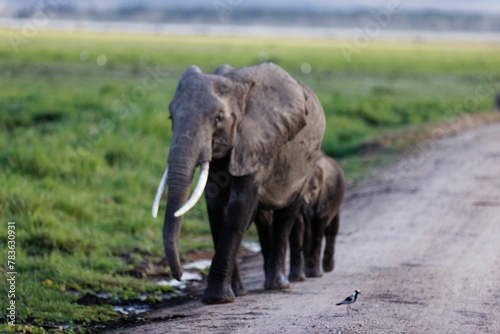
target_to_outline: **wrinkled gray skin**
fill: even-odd
[[[318,154],[325,127],[324,111],[314,93],[293,78],[278,66],[269,63],[246,68],[234,69],[224,64],[212,75],[203,74],[196,66],[189,67],[181,77],[174,97],[169,107],[173,126],[173,133],[168,160],[168,199],[164,223],[163,237],[166,254],[173,276],[177,279],[181,278],[182,270],[177,249],[182,217],[175,218],[173,213],[184,204],[189,194],[191,181],[196,167],[205,162],[210,162],[210,172],[205,194],[215,251],[208,277],[208,282],[202,301],[209,304],[233,302],[235,295],[244,295],[245,291],[241,283],[236,262],[236,255],[244,233],[253,219],[258,208],[275,211],[269,257],[266,263],[266,275],[265,288],[270,289],[284,289],[289,285],[284,273],[284,261],[288,237],[312,172],[315,159]]]
[[[303,281],[306,277],[321,277],[323,272],[320,265],[323,236],[326,241],[322,265],[325,272],[334,271],[334,254],[335,242],[339,227],[339,213],[345,190],[345,177],[341,168],[335,160],[322,153],[316,161],[314,169],[314,175],[310,178],[308,191],[304,197],[304,201],[290,236],[290,281]]]

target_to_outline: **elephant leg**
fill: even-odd
[[[220,174],[220,172],[213,172],[210,176],[207,185],[208,191],[205,192],[208,215],[210,224],[214,247],[214,249],[217,249],[221,232],[225,223],[227,208],[227,204],[229,196],[229,182],[222,183],[219,176],[219,178],[213,178],[214,175]],[[241,296],[247,293],[242,284],[239,274],[237,263],[235,262],[232,274],[231,284],[233,292],[236,296]],[[225,188],[220,186],[225,185]]]
[[[235,298],[235,293],[232,285],[235,275],[239,276],[237,270],[235,271],[236,258],[242,238],[252,219],[257,205],[258,197],[258,187],[254,181],[253,176],[246,176],[242,177],[233,178],[231,186],[231,191],[225,220],[217,240],[216,250],[208,276],[207,286],[202,301],[207,304],[218,304],[232,302]]]
[[[338,213],[332,220],[330,224],[325,231],[326,243],[323,260],[323,270],[326,272],[330,272],[334,270],[335,263],[334,258],[335,246],[336,238],[339,228],[339,218],[340,214]]]
[[[220,167],[214,163],[212,166],[212,172],[209,176],[205,193],[208,215],[210,224],[214,247],[216,250],[218,244],[221,232],[225,223],[230,190],[230,181],[229,174],[224,169],[219,169],[224,167],[223,163]],[[244,288],[239,273],[237,264],[235,261],[231,282],[233,291],[236,296],[242,296],[247,294],[247,292]]]
[[[248,292],[244,287],[242,283],[240,274],[239,273],[239,269],[237,264],[235,261],[232,275],[231,286],[235,296],[243,296],[247,294]]]
[[[232,283],[231,283],[233,291],[234,292],[236,296],[242,296],[247,295],[248,292],[244,287],[242,283],[240,274],[239,273],[239,268],[237,262],[237,257],[235,260],[234,267],[232,275]],[[245,229],[245,231],[247,231],[253,219],[251,219],[248,223]],[[253,217],[256,216],[254,212]]]
[[[322,245],[326,222],[320,219],[313,219],[311,223],[311,239],[308,245],[307,249],[307,253],[305,263],[305,273],[307,277],[322,277],[322,271],[320,265],[320,261]]]
[[[304,265],[303,244],[304,246],[304,228],[305,230],[304,218],[302,214],[299,214],[296,219],[294,223],[293,227],[290,233],[289,241],[290,245],[290,268],[289,281],[296,282],[303,281],[305,280]]]
[[[214,247],[215,251],[217,248],[219,243],[220,237],[223,227],[225,223],[225,217],[227,209],[227,206],[223,204],[219,201],[212,201],[207,198],[207,202],[208,216],[210,224]],[[241,282],[238,269],[235,262],[232,272],[231,285],[232,291],[235,296],[242,295],[246,293]]]
[[[255,218],[255,222],[259,236],[259,240],[264,261],[264,271],[267,275],[267,263],[268,265],[271,250],[270,250],[272,238],[272,226],[273,212],[269,210],[261,210],[259,209],[257,213]]]
[[[211,231],[214,247],[216,250],[220,236],[220,234],[225,223],[225,214],[227,209],[227,205],[222,202],[219,198],[209,198],[207,194],[206,199],[207,209],[208,215]]]
[[[277,290],[289,288],[289,283],[285,275],[285,261],[288,239],[300,206],[300,202],[296,202],[286,208],[274,211],[272,231],[272,238],[271,251],[266,273],[265,289],[270,290]]]

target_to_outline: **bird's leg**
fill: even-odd
[[[350,309],[352,311],[359,312],[359,310],[351,307],[349,306],[348,305],[346,309],[347,311],[347,315],[351,314],[349,313]]]

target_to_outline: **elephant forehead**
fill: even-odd
[[[194,111],[190,109],[195,109],[198,111],[206,110],[210,111],[221,106],[221,102],[217,95],[214,92],[213,83],[202,76],[196,76],[195,78],[191,78],[178,87],[178,90],[172,102],[173,109],[178,109]]]

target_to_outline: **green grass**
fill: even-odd
[[[88,306],[77,304],[74,292],[109,292],[126,300],[140,293],[168,292],[146,281],[132,277],[126,273],[147,256],[158,260],[164,255],[161,237],[162,219],[152,219],[150,213],[152,199],[166,161],[170,131],[167,108],[181,72],[190,64],[196,64],[209,73],[224,62],[236,67],[257,64],[264,55],[310,86],[319,96],[327,116],[327,130],[322,149],[341,160],[349,178],[363,176],[368,166],[379,162],[380,157],[368,162],[358,154],[363,145],[380,134],[444,120],[465,112],[492,110],[493,90],[479,96],[477,90],[485,80],[498,82],[500,78],[500,45],[486,44],[374,43],[348,62],[343,57],[338,41],[322,40],[315,41],[244,38],[229,38],[39,32],[15,53],[8,43],[0,44],[0,218],[2,222],[0,245],[1,253],[6,254],[7,221],[16,221],[17,323],[38,326],[54,324],[78,324],[82,330],[96,322],[120,319],[109,305]],[[211,249],[211,238],[204,207],[201,202],[186,218],[182,228],[181,253],[187,260],[193,251]],[[0,285],[0,309],[6,309],[7,284],[4,279]],[[148,68],[160,69],[158,85],[154,87]],[[312,72],[304,75],[299,69],[303,63],[311,64]],[[99,67],[96,59],[101,55],[106,55],[107,63]],[[7,272],[5,255],[0,271]]]

